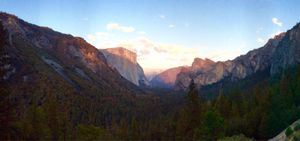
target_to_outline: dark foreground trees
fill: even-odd
[[[207,99],[203,98],[204,93],[200,92],[192,80],[189,89],[183,101],[177,105],[172,104],[167,107],[159,106],[154,110],[149,111],[154,117],[149,118],[142,113],[146,109],[150,109],[147,104],[137,109],[127,109],[123,106],[116,109],[106,106],[99,102],[94,102],[90,99],[84,99],[85,97],[71,90],[61,82],[51,82],[51,80],[46,78],[40,78],[42,83],[38,83],[34,89],[24,86],[26,93],[22,93],[24,97],[28,97],[31,99],[15,99],[15,95],[11,95],[1,84],[0,119],[1,126],[0,139],[31,140],[197,140],[212,141],[220,139],[229,140],[229,137],[245,139],[247,137],[258,139],[268,139],[274,136],[283,130],[291,123],[300,118],[300,68],[295,68],[285,72],[279,77],[266,83],[262,83],[252,87],[245,91],[239,88],[225,88],[219,90],[219,95],[212,99]],[[55,83],[60,88],[56,89],[49,89],[49,83]],[[116,111],[125,109],[129,112],[125,114],[121,114]],[[164,104],[157,101],[157,105]],[[170,112],[164,109],[172,109]],[[222,92],[227,89],[227,92]]]

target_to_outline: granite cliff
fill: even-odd
[[[115,69],[125,78],[131,82],[138,86],[146,86],[150,84],[145,76],[143,69],[138,63],[137,61],[137,57],[136,53],[122,47],[118,47],[116,48],[112,48],[104,49],[100,50],[104,55],[109,65],[110,66]]]
[[[263,71],[266,69],[270,69],[272,64],[275,51],[278,47],[279,43],[285,35],[285,33],[281,33],[268,41],[263,47],[250,51],[246,54],[238,57],[232,60],[225,61],[223,62],[221,61],[213,63],[213,62],[209,64],[189,72],[180,72],[177,76],[175,87],[175,89],[186,89],[190,82],[193,78],[198,87],[199,87],[215,83],[223,79],[229,79],[233,81],[237,80],[242,79],[250,75],[259,71]]]
[[[286,68],[291,65],[298,63],[300,59],[299,54],[299,48],[297,48],[297,44],[299,44],[299,26],[295,26],[292,30],[286,33],[282,33],[272,38],[262,47],[248,52],[247,54],[239,56],[232,60],[215,62],[211,60],[207,59],[195,58],[191,66],[184,69],[180,69],[176,68],[170,69],[162,73],[157,75],[155,81],[150,83],[153,87],[157,87],[153,82],[159,82],[165,84],[169,88],[173,88],[177,90],[187,89],[190,82],[192,78],[198,87],[199,87],[215,83],[221,80],[226,79],[233,81],[245,78],[246,77],[257,72],[268,70],[271,75],[281,70],[279,68]],[[170,70],[177,70],[176,73],[168,73],[168,75],[164,75]],[[175,82],[170,83],[162,80],[174,80],[175,77]]]
[[[5,41],[3,46],[4,50],[0,55],[1,60],[0,67],[6,71],[1,81],[14,84],[18,82],[18,85],[39,83],[41,78],[45,78],[50,81],[60,81],[64,84],[72,87],[75,91],[83,93],[103,93],[124,94],[122,93],[132,94],[143,93],[140,89],[125,79],[115,70],[110,67],[104,55],[96,48],[88,43],[83,39],[79,37],[75,37],[71,35],[60,33],[46,27],[42,27],[28,23],[17,17],[6,13],[0,13],[0,21],[6,33],[0,33],[4,35]],[[53,87],[60,87],[57,82],[52,84],[47,84],[49,88],[57,89]],[[16,85],[8,85],[17,91]]]

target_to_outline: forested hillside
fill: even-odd
[[[206,87],[198,88],[192,79],[187,91],[154,90],[150,88],[141,89],[126,80],[118,73],[109,67],[102,55],[97,49],[83,40],[69,35],[59,33],[47,28],[39,27],[25,22],[13,16],[2,12],[0,26],[0,133],[0,140],[203,140],[212,141],[222,139],[226,140],[235,139],[247,140],[247,138],[261,140],[271,139],[293,122],[300,118],[300,67],[295,60],[293,65],[284,65],[286,69],[272,75],[265,75],[265,72],[257,72],[243,79],[232,81],[224,80]],[[284,37],[284,43],[288,42],[289,37]]]

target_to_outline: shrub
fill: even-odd
[[[292,141],[300,141],[300,131],[298,131],[296,132],[293,133]]]
[[[296,123],[295,128],[294,126],[294,131],[296,131],[300,130],[300,123]]]
[[[285,130],[285,134],[288,138],[293,132],[293,131],[291,127],[289,127]]]

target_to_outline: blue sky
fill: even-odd
[[[83,37],[89,42],[99,48],[122,46],[137,52],[139,63],[145,68],[167,68],[182,65],[190,65],[195,57],[210,58],[216,61],[231,59],[252,49],[260,47],[271,37],[280,32],[285,31],[293,27],[300,19],[300,0],[195,0],[0,0],[0,10],[6,12],[13,14],[31,23],[43,26],[47,26],[61,32]]]

